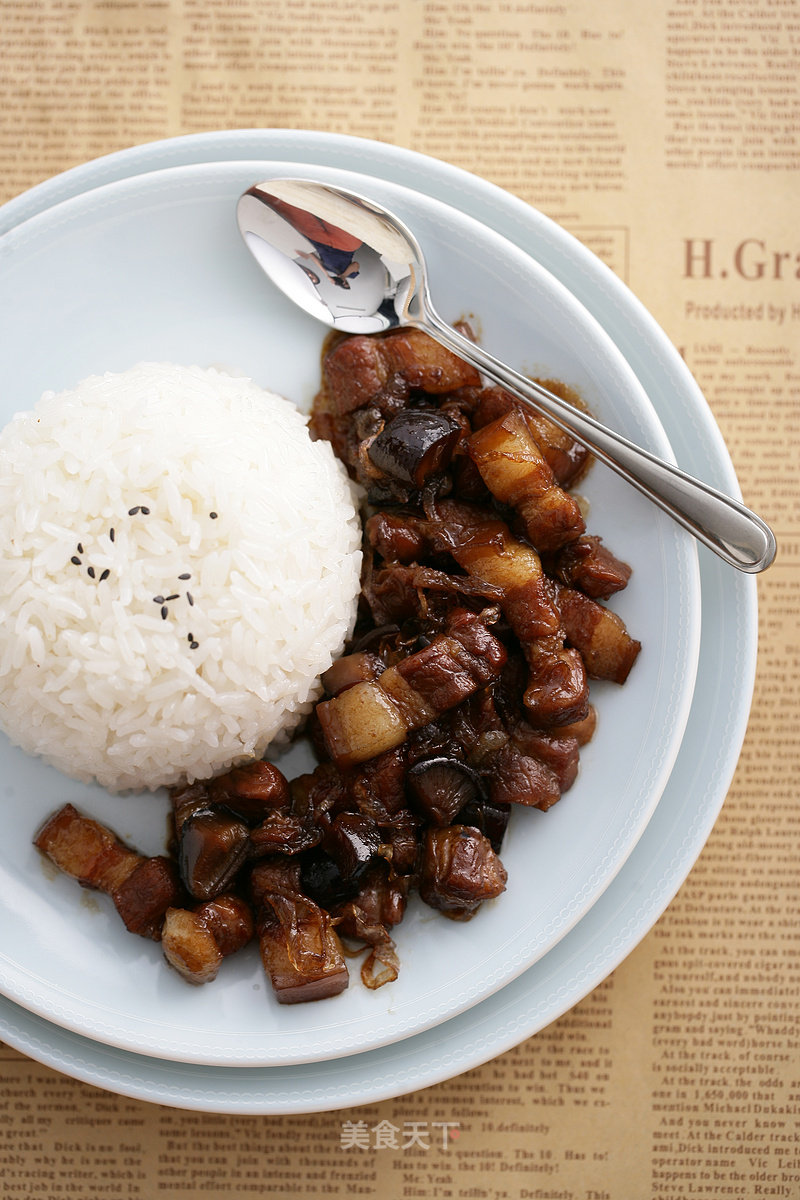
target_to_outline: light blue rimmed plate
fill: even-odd
[[[720,621],[715,630],[703,629],[701,680],[675,768],[649,827],[614,881],[572,931],[539,962],[493,996],[428,1033],[420,1033],[401,1044],[326,1064],[238,1072],[234,1069],[185,1067],[106,1049],[9,1005],[3,1035],[23,1050],[101,1085],[168,1103],[235,1111],[290,1111],[353,1104],[421,1086],[474,1065],[540,1028],[574,1003],[616,964],[653,922],[687,873],[718,811],[740,748],[752,686],[755,606],[752,584],[702,555],[703,608],[712,603]],[[114,157],[120,175],[197,155],[203,160],[257,155],[341,163],[364,171],[369,160],[377,176],[397,176],[415,187],[426,177],[426,190],[502,229],[561,279],[601,320],[649,390],[682,464],[733,492],[737,485],[715,425],[678,357],[640,307],[598,262],[576,251],[573,240],[519,202],[459,171],[391,148],[326,135],[251,133],[186,139]],[[116,168],[110,159],[69,174],[77,192]],[[692,784],[693,801],[687,813],[686,783]],[[54,184],[44,185],[52,200]]]

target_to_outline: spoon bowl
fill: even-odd
[[[393,213],[357,193],[332,185],[297,179],[276,179],[253,185],[238,199],[237,218],[241,235],[255,259],[280,290],[313,317],[344,333],[371,334],[405,326],[421,329],[526,405],[547,416],[730,565],[749,573],[761,572],[773,562],[777,550],[775,536],[763,520],[737,501],[633,443],[507,365],[448,325],[438,314],[430,297],[424,254],[411,230]]]

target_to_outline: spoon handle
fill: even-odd
[[[638,446],[502,363],[441,320],[434,311],[428,309],[417,324],[437,340],[520,400],[546,415],[630,483],[725,561],[744,572],[757,573],[769,566],[775,557],[776,541],[771,530],[761,518],[733,499]]]

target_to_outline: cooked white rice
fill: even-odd
[[[318,678],[340,651],[354,622],[360,571],[360,525],[350,483],[327,443],[310,440],[306,418],[289,403],[246,380],[217,371],[146,362],[119,374],[90,377],[68,392],[45,394],[34,411],[17,415],[0,435],[0,726],[15,743],[77,779],[95,780],[111,790],[148,789],[209,776],[256,754],[293,729],[318,694]]]

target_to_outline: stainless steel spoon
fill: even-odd
[[[738,502],[644,450],[498,360],[445,323],[436,312],[430,299],[423,253],[412,233],[398,218],[374,202],[346,189],[299,179],[275,179],[254,185],[238,199],[237,216],[242,237],[260,265],[277,286],[304,310],[331,327],[350,333],[374,333],[401,326],[420,328],[524,403],[547,415],[729,564],[751,574],[771,565],[776,553],[775,536],[763,520]]]

